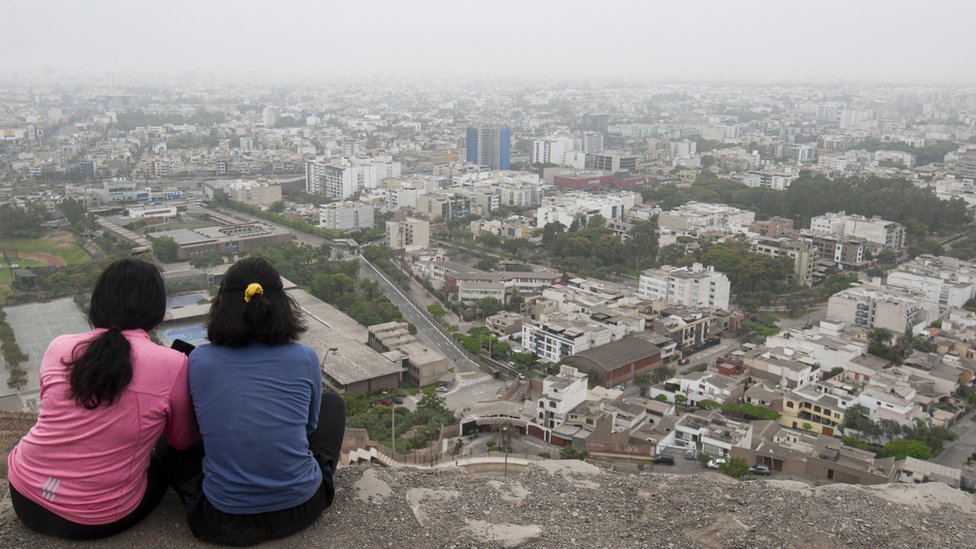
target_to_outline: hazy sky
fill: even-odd
[[[924,83],[976,81],[976,44],[971,37],[976,19],[976,2],[965,0],[815,0],[588,0],[401,0],[397,1],[195,0],[0,0],[0,71],[38,69],[171,71],[184,70],[212,73],[303,73],[315,77],[350,75],[514,77],[564,77],[611,76],[640,79],[744,79],[889,80]]]

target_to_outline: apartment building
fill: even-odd
[[[400,162],[393,161],[391,157],[381,157],[366,158],[345,158],[337,160],[306,162],[306,192],[322,194],[331,198],[345,199],[365,189],[371,189],[379,187],[382,180],[400,176],[401,170]]]
[[[911,331],[926,321],[927,315],[922,292],[891,287],[869,286],[855,286],[834,294],[828,301],[827,319],[863,327],[869,330],[875,328],[885,328],[897,336]]]
[[[816,271],[816,265],[819,258],[819,251],[812,243],[784,238],[772,238],[766,237],[757,239],[751,246],[752,252],[775,257],[788,257],[792,259],[794,264],[793,274],[791,279],[795,284],[808,286],[812,285]]]
[[[689,202],[672,210],[662,213],[659,217],[659,226],[674,230],[681,234],[691,234],[695,235],[705,232],[711,232],[728,234],[743,233],[755,220],[755,212],[744,210],[721,204],[713,204],[694,202]]]
[[[828,233],[818,233],[804,230],[801,234],[800,240],[810,243],[812,247],[816,249],[818,257],[822,260],[830,263],[842,270],[861,270],[866,268],[869,264],[866,253],[867,241],[861,238],[850,236],[839,236]]]
[[[730,301],[730,283],[728,277],[722,273],[715,271],[713,266],[704,267],[701,263],[695,263],[690,267],[674,267],[666,265],[658,269],[647,269],[640,274],[639,294],[646,298],[689,307],[710,307],[728,310]]]
[[[405,251],[410,252],[426,248],[430,246],[430,221],[411,218],[407,218],[402,221],[389,221],[385,222],[386,240],[387,245],[394,251]]]
[[[816,216],[811,219],[811,231],[822,234],[832,234],[839,237],[851,236],[863,239],[876,248],[888,250],[901,250],[905,244],[905,228],[901,224],[884,220],[878,217],[867,218],[860,215],[847,214],[843,211],[835,213],[827,213],[821,216]]]
[[[470,196],[455,192],[440,192],[421,195],[417,197],[416,211],[422,216],[433,222],[442,221],[448,221],[466,216],[472,213],[472,200]]]
[[[887,274],[886,285],[919,291],[924,294],[924,302],[927,308],[944,310],[961,307],[976,295],[976,264],[950,257],[937,257],[929,255],[921,255],[910,261],[901,265]]]
[[[374,225],[374,209],[373,205],[356,202],[333,202],[319,207],[319,226],[330,230],[345,231],[363,229],[371,229]]]
[[[577,316],[560,313],[554,313],[540,320],[526,320],[522,329],[522,346],[537,357],[548,362],[557,363],[570,356],[621,338],[625,333],[612,327],[592,321],[582,319]]]

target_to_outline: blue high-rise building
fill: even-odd
[[[488,126],[479,128],[469,127],[466,131],[466,162],[486,166],[490,169],[501,170],[507,170],[510,166],[511,132],[510,127],[495,127]]]

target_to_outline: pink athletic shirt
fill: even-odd
[[[97,329],[92,332],[60,336],[51,342],[40,363],[40,413],[37,423],[8,455],[9,481],[19,493],[67,520],[84,525],[108,524],[123,518],[137,507],[147,488],[147,473],[151,452],[164,429],[170,446],[184,450],[199,437],[187,383],[187,357],[180,352],[154,344],[143,330],[127,330],[122,332],[131,345],[132,380],[111,406],[103,404],[94,410],[87,410],[68,397],[69,387],[66,367],[61,361],[70,359],[76,344],[86,342],[106,330]]]

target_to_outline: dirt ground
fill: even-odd
[[[39,252],[17,252],[17,257],[22,258],[34,259],[43,262],[49,266],[62,267],[67,265],[67,262],[62,258],[49,253]]]

